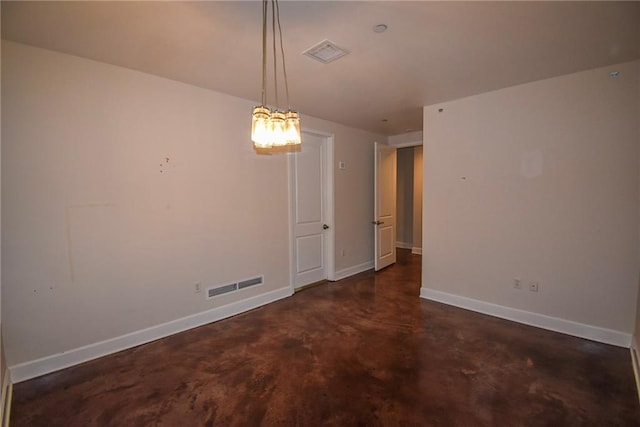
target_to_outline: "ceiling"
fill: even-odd
[[[284,1],[280,5],[292,106],[301,113],[388,135],[394,135],[422,129],[422,107],[514,85],[640,58],[640,2],[514,2]],[[133,69],[256,101],[260,98],[261,72],[261,5],[256,1],[168,2],[147,1],[137,2],[54,2],[2,1],[2,38],[71,54]],[[327,65],[301,55],[304,50],[326,38],[351,52],[347,55]],[[373,27],[381,22],[389,26],[385,33],[373,33]]]

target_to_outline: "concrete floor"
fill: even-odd
[[[420,257],[401,250],[397,264],[379,273],[366,272],[341,281],[317,286],[262,308],[52,374],[15,385],[11,418],[11,426],[318,426],[631,426],[640,425],[640,411],[628,349],[618,348],[531,327],[420,299]]]

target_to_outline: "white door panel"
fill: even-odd
[[[315,139],[305,135],[305,144],[302,148],[302,152],[296,153],[295,165],[296,185],[296,225],[310,224],[313,225],[321,224],[323,217],[322,201],[323,201],[322,193],[323,189],[322,162],[323,158],[322,153],[323,143]]]
[[[393,227],[383,225],[379,227],[378,232],[380,243],[379,257],[384,258],[392,257],[394,248],[395,239],[393,239],[394,234]]]
[[[327,260],[329,256],[327,249],[328,230],[324,228],[325,224],[329,227],[327,208],[327,169],[326,160],[327,138],[321,136],[303,132],[303,139],[300,152],[291,155],[290,162],[290,168],[292,239],[291,261],[292,269],[292,286],[296,288],[327,279],[328,275]]]
[[[395,236],[396,232],[396,171],[397,167],[396,158],[396,149],[383,144],[375,143],[375,152],[374,182],[375,190],[374,217],[374,233],[375,255],[374,264],[377,271],[396,262]]]
[[[297,254],[296,272],[298,275],[311,272],[314,270],[320,270],[324,268],[323,257],[323,238],[322,234],[313,234],[313,235],[298,237],[296,240],[296,256]]]

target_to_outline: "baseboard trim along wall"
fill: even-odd
[[[396,243],[396,247],[398,248],[407,249],[412,249],[412,244],[404,242],[401,242],[397,241]]]
[[[2,427],[8,427],[9,425],[11,407],[12,397],[12,389],[13,385],[10,379],[10,373],[8,369],[7,369],[4,376],[2,387],[2,398],[0,404],[0,421]]]
[[[412,254],[422,255],[422,248],[420,247],[412,247]]]
[[[354,275],[374,268],[374,264],[373,260],[357,265],[335,272],[334,280],[337,281]]]
[[[294,293],[290,287],[286,287],[269,292],[236,302],[137,331],[111,339],[66,351],[62,353],[23,363],[9,367],[12,383],[17,383],[120,351],[153,341],[184,331],[245,312],[290,296]]]
[[[621,347],[630,348],[632,335],[613,330],[598,327],[540,314],[499,305],[451,294],[422,287],[420,293],[420,297],[477,312],[561,333]]]
[[[631,348],[630,349],[633,369],[636,382],[636,387],[637,387],[639,402],[640,400],[640,347],[638,342],[634,336],[633,336]]]

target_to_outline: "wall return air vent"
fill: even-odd
[[[238,282],[210,288],[207,289],[207,293],[206,296],[208,300],[217,296],[233,292],[249,287],[263,284],[264,280],[263,276],[253,278],[244,280]]]
[[[328,40],[323,40],[323,41],[315,45],[303,52],[303,54],[308,56],[316,60],[325,64],[333,61],[349,53],[347,50],[340,47]]]

